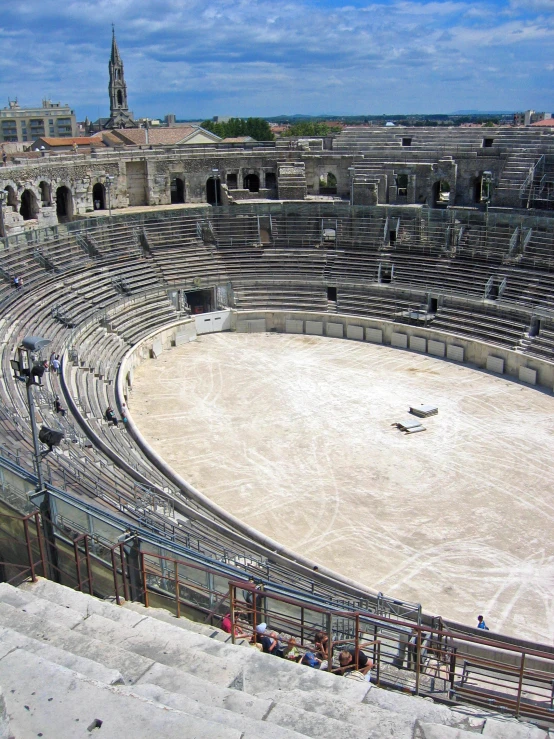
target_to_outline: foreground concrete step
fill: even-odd
[[[96,614],[132,627],[145,617],[111,603],[80,592],[40,577],[36,583],[27,582],[20,585],[16,592],[23,592],[40,599],[48,601],[54,605],[61,606],[68,608],[80,614],[85,618],[92,614]],[[3,595],[0,588],[0,600]]]
[[[384,736],[393,736],[399,739],[412,739],[416,716],[411,715],[409,711],[397,712],[361,703],[354,703],[346,699],[321,691],[307,692],[299,690],[282,690],[276,695],[272,693],[264,693],[262,697],[271,698],[279,704],[280,710],[272,709],[268,717],[268,721],[283,721],[284,725],[289,725],[289,716],[292,716],[291,712],[301,713],[310,712],[318,719],[325,717],[341,723],[343,730],[356,733],[358,737],[363,736],[369,739],[379,739]],[[447,718],[449,712],[445,709]]]
[[[119,670],[127,683],[143,682],[154,683],[174,692],[180,692],[208,706],[218,706],[257,719],[263,718],[271,706],[271,701],[259,699],[239,691],[220,687],[176,669],[162,665],[150,659],[70,630],[53,622],[25,613],[4,603],[0,603],[0,626],[5,626],[39,641],[43,640],[61,649],[90,659],[107,667]]]
[[[217,656],[195,648],[198,640],[208,641],[209,646],[227,648],[223,645],[214,642],[203,636],[185,632],[178,628],[160,623],[161,631],[157,629],[158,622],[149,618],[142,620],[133,629],[98,615],[94,614],[74,627],[76,632],[82,633],[107,643],[117,645],[129,651],[200,677],[216,685],[230,686],[240,673],[241,666],[236,660],[226,659],[221,655]]]
[[[302,735],[295,731],[261,720],[255,720],[232,712],[228,710],[217,708],[212,706],[207,713],[205,706],[182,694],[172,693],[152,684],[140,684],[127,689],[132,692],[148,699],[195,716],[208,716],[210,721],[222,724],[243,731],[243,739],[258,739],[262,737],[266,739],[299,739]]]
[[[482,735],[491,739],[547,739],[548,733],[528,723],[521,723],[515,720],[503,720],[491,718],[486,720]]]
[[[3,692],[2,688],[0,686],[0,739],[9,739],[14,736],[9,727],[9,719]]]
[[[0,660],[0,683],[4,686],[11,731],[18,738],[41,736],[47,739],[78,739],[96,733],[106,739],[119,739],[131,736],[135,739],[151,739],[154,735],[170,739],[189,737],[197,739],[240,739],[242,732],[162,706],[139,696],[126,695],[113,686],[107,686],[85,678],[72,671],[18,648]]]
[[[476,734],[462,729],[417,721],[413,735],[413,739],[468,739],[475,738]]]
[[[15,608],[26,611],[26,613],[51,620],[70,629],[74,628],[77,624],[83,621],[83,616],[73,611],[69,611],[62,606],[37,599],[33,596],[6,583],[0,583],[0,602],[8,604]]]
[[[219,628],[196,622],[181,616],[179,619],[167,610],[162,608],[145,607],[143,604],[136,602],[124,602],[123,605],[126,609],[131,610],[140,615],[148,616],[172,625],[175,625],[186,630],[201,634],[225,643],[232,643],[231,635]],[[246,646],[250,646],[248,639],[237,639],[234,645]]]
[[[118,670],[108,668],[101,664],[84,657],[79,656],[67,651],[16,632],[12,629],[0,627],[0,659],[15,649],[19,648],[56,664],[72,670],[84,676],[109,685],[124,684],[124,678]]]
[[[461,707],[460,710],[452,710],[445,706],[440,705],[428,699],[403,694],[397,691],[382,689],[375,686],[365,696],[363,703],[372,706],[378,707],[414,718],[426,723],[435,724],[443,724],[457,727],[464,730],[480,733],[485,723],[485,719],[474,713],[474,709]]]

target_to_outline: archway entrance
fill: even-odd
[[[170,188],[171,202],[173,204],[185,203],[185,187],[183,179],[179,178],[171,178]]]
[[[252,192],[259,192],[260,187],[260,183],[258,175],[254,174],[249,174],[244,177],[244,188]]]
[[[105,186],[101,183],[96,183],[93,187],[92,193],[94,210],[105,210]]]
[[[445,180],[441,180],[436,182],[435,182],[432,188],[432,206],[436,208],[446,208],[450,202],[450,184]]]
[[[56,212],[59,222],[64,222],[71,219],[73,212],[73,201],[71,192],[67,186],[60,186],[56,192]]]
[[[220,182],[219,178],[210,177],[206,183],[206,199],[209,204],[214,205],[221,205],[221,189]]]
[[[22,192],[21,201],[20,214],[24,220],[29,220],[37,218],[39,208],[38,207],[37,199],[34,193],[31,190],[27,189]]]

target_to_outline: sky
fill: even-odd
[[[202,119],[214,116],[271,116],[296,113],[340,115],[414,113],[448,113],[460,110],[536,110],[554,113],[554,0],[383,0],[379,2],[326,0],[90,0],[4,0],[0,20],[0,108],[16,97],[21,105],[35,105],[45,97],[74,107],[79,120],[109,115],[108,74],[112,22],[124,64],[129,104],[136,117],[160,117],[172,112],[180,119]]]

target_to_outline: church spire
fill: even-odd
[[[127,89],[124,77],[124,68],[117,44],[114,25],[112,23],[112,45],[109,66],[109,85],[110,107],[110,118],[104,127],[108,129],[137,127],[131,111],[129,111],[127,99]]]
[[[112,22],[112,43],[110,63],[116,65],[122,65],[121,57],[120,56],[115,35],[115,27]]]

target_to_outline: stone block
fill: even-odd
[[[446,348],[444,343],[430,339],[428,342],[427,349],[428,353],[434,356],[441,357],[445,357]]]
[[[482,731],[482,735],[491,739],[548,739],[549,734],[535,726],[525,723],[521,723],[515,720],[501,720],[488,718]]]
[[[237,332],[253,333],[258,332],[266,332],[266,318],[256,319],[238,320],[236,328]]]
[[[519,367],[519,380],[528,384],[535,385],[536,381],[537,374],[536,370],[526,367]]]
[[[381,329],[366,327],[366,341],[376,343],[383,344],[383,333]]]
[[[347,338],[350,339],[362,341],[364,340],[364,331],[363,327],[350,325],[347,325],[346,330]]]
[[[339,338],[343,338],[344,332],[343,325],[338,323],[327,323],[326,328],[326,335],[330,337]]]
[[[428,723],[417,721],[416,724],[413,735],[414,739],[470,739],[476,735],[472,732],[466,731],[462,729],[436,724]]]
[[[196,331],[196,327],[194,323],[191,323],[180,326],[177,330],[175,338],[175,345],[178,346],[188,343],[196,339],[197,334]]]
[[[458,362],[464,362],[464,348],[459,346],[453,345],[448,345],[446,351],[447,359]]]
[[[314,321],[310,321],[306,320],[305,327],[306,334],[310,335],[314,335],[323,336],[323,322]]]
[[[395,347],[407,349],[408,345],[408,337],[406,334],[395,332],[393,332],[391,336],[391,345]]]
[[[427,348],[427,341],[425,338],[414,336],[409,336],[409,347],[411,351],[426,352]]]
[[[152,345],[152,354],[153,358],[158,358],[161,354],[163,351],[163,347],[161,339],[155,339]]]
[[[304,323],[302,320],[286,319],[285,324],[285,329],[286,333],[295,334],[303,334],[304,330]]]
[[[491,372],[499,374],[504,374],[504,359],[500,358],[489,355],[486,360],[486,369]]]

